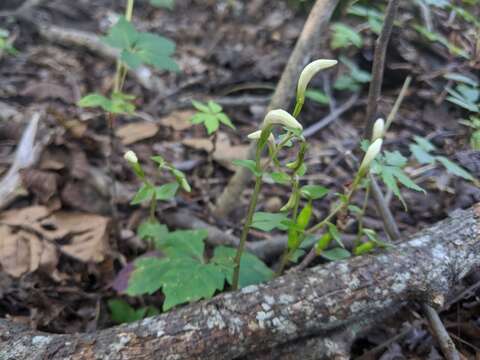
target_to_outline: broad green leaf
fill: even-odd
[[[150,295],[162,288],[162,276],[168,271],[176,266],[179,261],[178,259],[173,262],[169,258],[146,257],[135,259],[134,265],[134,269],[132,272],[128,281],[128,287],[126,291],[127,295],[134,296],[148,294]]]
[[[176,267],[170,270],[162,276],[163,285],[162,290],[165,296],[165,300],[163,304],[163,310],[167,311],[178,304],[189,303],[205,298],[207,299],[212,297],[216,291],[223,290],[225,283],[225,275],[217,266],[210,264],[200,264],[195,262],[183,261],[179,261]]]
[[[175,2],[175,0],[150,0],[150,4],[157,7],[161,7],[171,9],[169,10],[173,9]]]
[[[107,98],[100,94],[96,93],[90,93],[92,94],[88,94],[78,101],[78,106],[83,107],[102,107],[102,108],[106,107],[110,103],[110,99]]]
[[[203,263],[204,245],[204,241],[208,235],[208,231],[203,229],[201,230],[179,230],[171,232],[155,240],[155,248],[160,251],[165,252],[170,258],[189,257],[194,258]]]
[[[255,212],[253,216],[251,227],[267,232],[271,231],[276,228],[282,230],[287,230],[287,226],[283,222],[288,219],[288,215],[284,213],[277,213],[259,212]]]
[[[467,171],[447,158],[442,156],[437,156],[436,159],[445,167],[448,172],[455,175],[463,178],[467,180],[472,181],[474,180],[474,177]]]
[[[153,197],[155,194],[155,188],[152,186],[148,184],[144,183],[137,192],[132,200],[130,204],[132,205],[136,205],[141,203],[145,201],[151,201]]]
[[[146,64],[151,65],[160,70],[179,71],[179,67],[171,57],[171,56],[175,49],[175,43],[164,37],[150,33],[139,33],[138,38],[135,44],[135,48],[132,51]]]
[[[120,53],[120,58],[130,69],[134,69],[134,70],[138,68],[142,65],[143,61],[141,57],[139,55],[128,50],[122,50],[121,55]]]
[[[138,33],[134,26],[122,15],[117,22],[109,31],[106,37],[103,38],[104,42],[113,47],[120,49],[128,49],[133,46],[138,37]]]
[[[161,224],[156,221],[148,221],[148,220],[141,223],[137,230],[138,237],[144,240],[151,239],[155,241],[159,241],[165,237],[168,233],[168,229],[166,225]]]
[[[320,255],[327,259],[331,261],[336,261],[346,259],[350,257],[351,256],[350,252],[343,248],[338,247],[330,250],[326,250],[320,253]]]
[[[175,195],[179,187],[179,185],[176,181],[175,183],[169,183],[159,186],[155,187],[155,192],[156,200],[170,200],[175,197]]]
[[[244,167],[248,169],[256,176],[261,176],[262,174],[261,172],[257,171],[256,164],[256,162],[252,160],[233,160],[232,162],[234,165]]]
[[[240,287],[256,284],[267,281],[273,278],[274,272],[264,264],[261,260],[251,253],[245,252],[243,253],[241,260],[239,279],[239,283]],[[234,264],[234,260],[236,253],[236,249],[223,246],[215,247],[214,255],[211,262],[221,267],[229,284],[232,283]]]
[[[306,185],[302,187],[301,188],[301,192],[303,196],[312,200],[317,200],[322,198],[329,193],[329,189],[319,185]]]

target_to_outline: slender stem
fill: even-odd
[[[149,218],[150,222],[154,222],[156,219],[156,215],[157,201],[156,196],[154,193],[150,201],[149,216]]]
[[[361,210],[361,212],[358,216],[358,228],[357,237],[355,241],[357,244],[355,245],[358,245],[360,241],[362,234],[364,226],[364,218],[367,206],[370,193],[370,182],[368,182],[367,187],[365,193],[364,201]]]
[[[292,116],[296,118],[300,113],[303,107],[304,101],[304,99],[302,98],[300,99],[298,99],[295,105],[294,111]]]
[[[235,259],[235,265],[232,283],[232,289],[234,290],[238,289],[240,269],[241,258],[245,248],[247,238],[252,221],[258,198],[261,189],[262,181],[262,176],[256,176],[255,183],[254,191],[252,196],[248,210],[247,215],[241,236]]]
[[[126,20],[130,22],[132,19],[134,4],[135,0],[127,0],[127,5],[125,15]]]
[[[126,67],[120,59],[117,59],[116,66],[116,72],[114,80],[114,85],[113,92],[121,92],[127,71]],[[127,0],[127,4],[125,12],[125,19],[130,22],[131,22],[133,14],[134,4],[135,0]]]

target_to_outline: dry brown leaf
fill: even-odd
[[[217,135],[216,148],[212,158],[223,166],[230,170],[235,171],[236,167],[232,163],[233,160],[246,159],[248,154],[248,145],[231,145],[228,134],[219,131]]]
[[[108,250],[108,218],[92,214],[60,212],[51,214],[46,207],[38,206],[34,206],[26,208],[11,210],[0,214],[0,264],[3,270],[12,276],[17,277],[41,269],[45,271],[54,277],[58,275],[55,269],[58,262],[58,251],[83,262],[99,262],[103,261]]]
[[[207,152],[208,153],[212,151],[213,149],[213,144],[211,140],[207,138],[187,138],[182,141],[182,143],[186,146],[187,146],[196,150],[202,150]]]
[[[195,111],[189,110],[178,110],[180,111],[175,111],[164,117],[160,119],[160,124],[164,126],[170,127],[177,131],[182,131],[187,129],[192,126],[191,122],[189,121],[191,117],[195,114]]]
[[[136,122],[119,127],[116,131],[116,136],[120,138],[123,144],[126,145],[132,144],[139,141],[153,137],[158,131],[158,126],[151,122]]]

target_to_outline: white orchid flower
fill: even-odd
[[[305,93],[307,89],[309,83],[316,74],[320,71],[327,68],[334,66],[338,63],[336,60],[324,59],[320,59],[312,62],[307,65],[303,70],[300,75],[297,88],[297,99],[305,99]]]

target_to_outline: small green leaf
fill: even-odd
[[[343,248],[345,247],[341,240],[341,235],[336,225],[332,223],[328,223],[328,230],[333,239]]]
[[[141,203],[145,201],[150,201],[155,194],[155,188],[152,186],[148,184],[144,183],[137,192],[131,202],[131,205],[136,205]]]
[[[133,46],[138,37],[138,33],[133,25],[122,16],[112,28],[110,28],[109,32],[106,37],[103,38],[104,42],[113,47],[120,49],[127,49]]]
[[[225,113],[220,113],[216,114],[217,119],[223,124],[233,129],[235,129],[235,127],[231,120],[230,119]]]
[[[253,216],[251,227],[264,231],[268,232],[274,229],[287,230],[288,226],[287,228],[283,222],[288,219],[287,214],[283,213],[255,212]]]
[[[203,116],[205,128],[207,129],[208,136],[209,135],[210,135],[216,131],[217,131],[218,128],[220,123],[216,116],[211,114],[207,114]]]
[[[333,33],[331,43],[331,48],[334,50],[340,48],[344,48],[353,45],[359,48],[361,48],[363,44],[362,38],[358,31],[351,27],[345,24],[341,23],[335,23],[332,27]]]
[[[376,243],[373,241],[368,241],[366,242],[361,244],[354,248],[353,253],[357,256],[359,256],[372,251],[373,250],[377,247]]]
[[[333,239],[330,233],[328,231],[327,233],[323,234],[317,241],[315,248],[317,255],[321,254],[329,245],[330,244],[332,239]]]
[[[179,187],[179,185],[176,181],[175,183],[170,183],[155,187],[155,195],[157,200],[170,200],[175,197],[175,195]]]
[[[232,162],[234,165],[244,167],[248,169],[256,176],[262,176],[262,173],[257,170],[256,166],[256,162],[252,160],[233,160]]]
[[[100,94],[96,93],[91,93],[93,94],[88,94],[78,101],[78,106],[83,107],[105,107],[110,101],[109,99]]]
[[[321,253],[320,255],[327,259],[331,261],[336,261],[346,259],[350,257],[351,256],[350,252],[343,248],[338,247],[330,250],[326,250],[322,252]]]
[[[208,103],[209,110],[214,113],[218,113],[222,112],[222,107],[217,103],[211,100]]]
[[[147,308],[141,308],[136,310],[126,302],[120,299],[110,299],[107,303],[111,316],[112,320],[118,324],[128,323],[142,319],[145,315],[147,311]]]
[[[198,101],[194,100],[192,100],[192,104],[195,108],[196,109],[201,112],[206,113],[210,113],[210,110],[208,106]]]
[[[447,158],[442,156],[437,156],[436,159],[445,167],[448,172],[452,174],[463,178],[467,180],[472,181],[474,180],[474,177],[467,171]]]
[[[302,187],[301,188],[301,192],[303,196],[312,200],[317,200],[322,198],[329,193],[329,189],[319,185],[306,185]]]
[[[154,6],[159,7],[167,8],[171,10],[173,9],[175,2],[174,0],[150,0],[150,4]]]
[[[414,136],[414,139],[417,144],[423,149],[427,152],[430,152],[435,150],[436,149],[434,145],[429,141],[425,138],[417,136]]]
[[[305,97],[322,105],[328,105],[330,102],[330,98],[323,92],[319,90],[314,89],[310,89],[305,92]]]
[[[284,185],[289,184],[291,181],[290,177],[288,174],[281,172],[273,172],[268,174],[272,180],[276,183]]]
[[[389,151],[384,151],[384,155],[386,163],[389,165],[397,167],[401,167],[405,166],[407,162],[407,158],[406,158],[398,151],[391,152]]]

